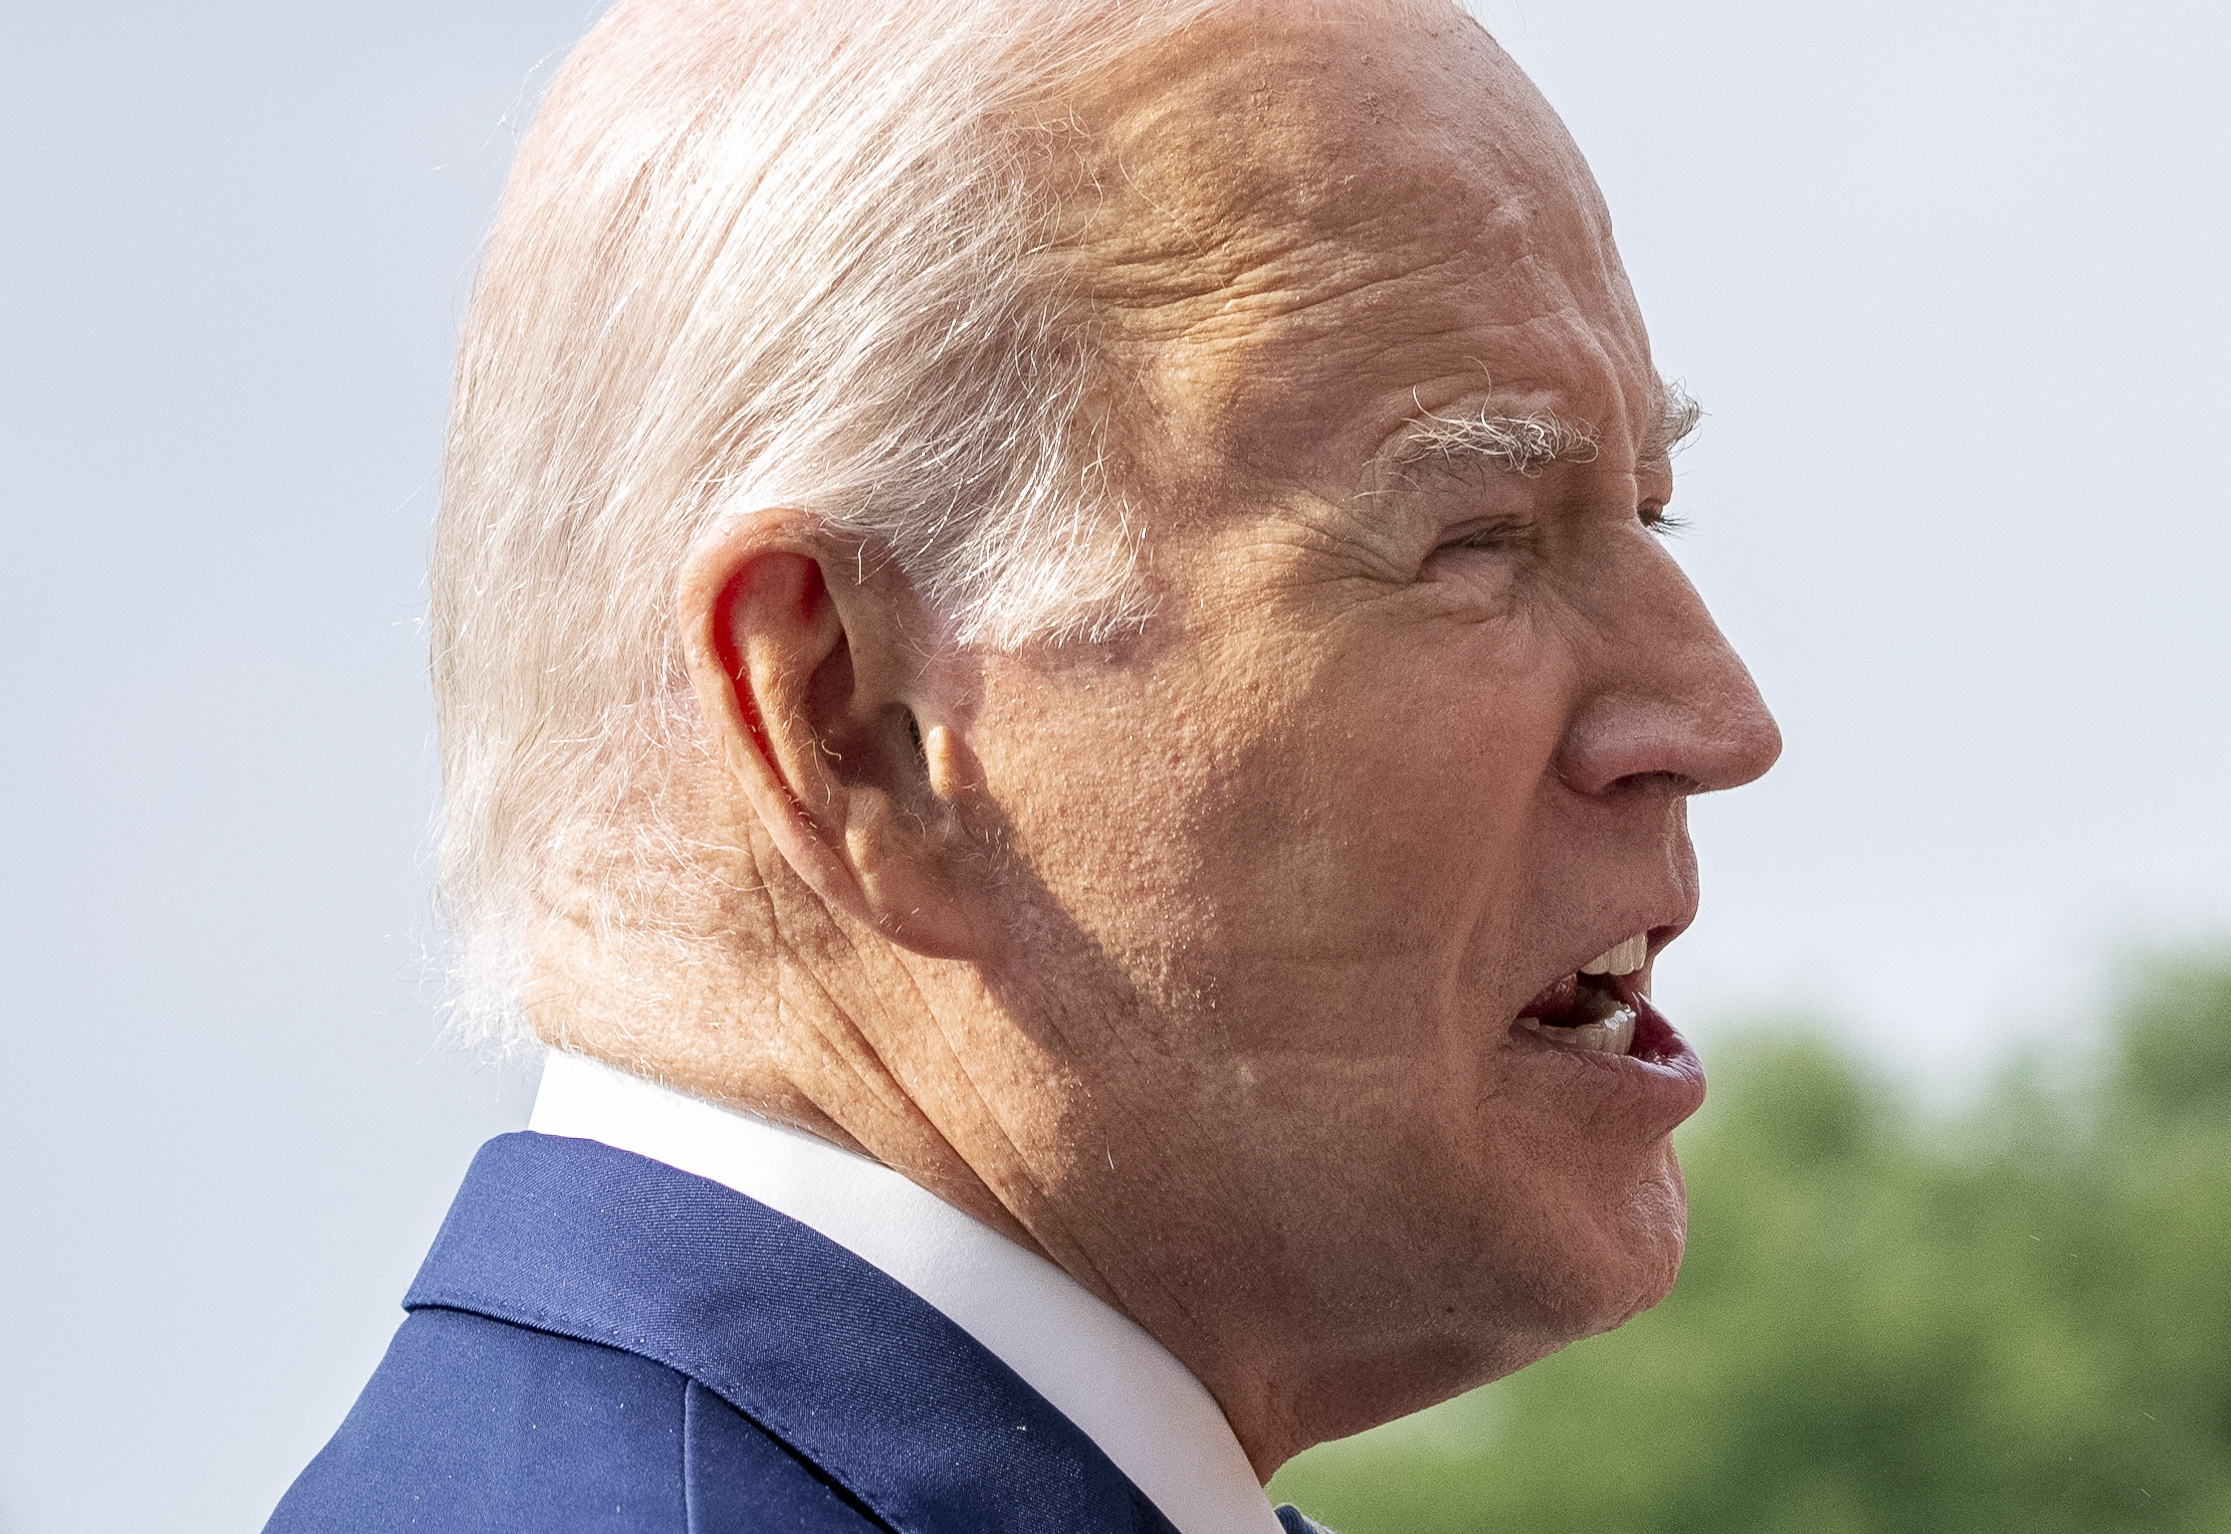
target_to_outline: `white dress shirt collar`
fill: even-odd
[[[1094,1441],[1183,1534],[1282,1534],[1272,1509],[1223,1413],[1205,1387],[1154,1338],[1046,1260],[1020,1247],[879,1162],[804,1133],[696,1099],[577,1055],[549,1052],[529,1128],[537,1132],[598,1141],[724,1184],[818,1231],[895,1279],[968,1332]]]

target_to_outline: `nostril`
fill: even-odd
[[[1625,775],[1613,781],[1608,791],[1614,793],[1648,794],[1669,797],[1683,797],[1707,792],[1706,785],[1687,775],[1670,771],[1654,770]]]

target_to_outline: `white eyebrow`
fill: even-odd
[[[1426,413],[1408,422],[1410,429],[1395,458],[1405,464],[1435,457],[1478,459],[1525,475],[1557,461],[1584,463],[1593,460],[1599,449],[1593,433],[1547,412],[1534,412],[1520,418],[1483,412],[1461,417]]]
[[[1649,445],[1655,453],[1668,455],[1695,431],[1704,413],[1699,403],[1679,381],[1665,381],[1662,387],[1662,412],[1657,431]]]
[[[1593,432],[1544,410],[1517,417],[1493,414],[1483,409],[1478,415],[1448,416],[1426,412],[1408,422],[1410,429],[1394,459],[1404,465],[1432,457],[1482,460],[1525,475],[1553,462],[1588,463],[1596,457],[1601,447]],[[1704,412],[1680,383],[1668,381],[1661,388],[1661,416],[1645,443],[1645,457],[1665,456],[1694,431]]]

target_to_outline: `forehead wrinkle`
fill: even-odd
[[[1345,175],[1331,191],[1308,151],[1262,157],[1284,172],[1297,160],[1304,170],[1273,189],[1232,186],[1208,168],[1163,164],[1150,176],[1125,165],[1115,190],[1096,183],[1089,212],[1074,221],[1064,243],[1095,311],[1132,339],[1180,339],[1195,332],[1214,337],[1224,322],[1295,318],[1328,309],[1320,328],[1336,328],[1343,304],[1370,313],[1398,301],[1401,288],[1429,289],[1438,278],[1499,255],[1505,271],[1515,274],[1529,266],[1529,211],[1513,197],[1483,207],[1477,186],[1451,192],[1438,219],[1418,220],[1415,199],[1356,196],[1354,182],[1431,175],[1413,157],[1378,155],[1377,176]],[[1321,197],[1296,188],[1314,181]]]
[[[1129,358],[1141,379],[1186,376],[1200,404],[1236,407],[1252,396],[1321,387],[1328,373],[1427,374],[1447,366],[1453,354],[1533,352],[1529,335],[1546,322],[1570,321],[1580,308],[1556,271],[1520,250],[1500,266],[1492,297],[1516,287],[1529,289],[1554,313],[1521,316],[1484,310],[1479,299],[1481,252],[1497,243],[1482,239],[1470,250],[1451,250],[1429,239],[1379,240],[1373,233],[1308,235],[1288,229],[1225,242],[1216,264],[1118,267],[1104,276],[1093,298],[1102,341]],[[1143,270],[1144,282],[1131,285],[1132,270]]]
[[[1088,266],[1096,300],[1121,308],[1148,310],[1266,287],[1264,273],[1304,272],[1298,289],[1341,281],[1357,256],[1378,256],[1383,270],[1454,259],[1497,221],[1524,217],[1508,205],[1524,179],[1525,145],[1481,147],[1460,130],[1477,118],[1524,119],[1509,91],[1419,92],[1449,66],[1430,53],[1420,65],[1415,36],[1257,16],[1242,25],[1199,26],[1108,78],[1099,99],[1076,112],[1081,131],[1065,141],[1074,158],[1059,242]],[[1494,47],[1474,26],[1477,48]],[[1421,204],[1438,215],[1421,221]]]
[[[1459,289],[1465,268],[1493,260],[1513,279],[1530,274],[1524,211],[1501,206],[1452,227],[1449,221],[1426,225],[1380,207],[1313,210],[1308,218],[1278,218],[1243,209],[1200,210],[1195,220],[1180,222],[1179,211],[1155,206],[1153,219],[1128,219],[1119,235],[1077,252],[1092,267],[1092,299],[1134,329],[1168,338],[1214,328],[1226,317],[1285,319],[1320,313],[1324,326],[1343,324],[1342,307],[1374,312],[1403,301],[1403,289],[1446,295]]]
[[[1481,358],[1500,375],[1535,373],[1538,390],[1498,402],[1496,413],[1521,419],[1565,396],[1574,416],[1629,420],[1638,400],[1599,400],[1606,350],[1643,349],[1593,180],[1547,104],[1484,33],[1432,41],[1255,20],[1222,36],[1196,28],[1172,52],[1134,60],[1073,113],[1048,257],[1065,264],[1081,320],[1110,363],[1108,386],[1137,400],[1139,443],[1175,444],[1184,461],[1345,478],[1378,452],[1403,415],[1403,378],[1432,379]],[[1574,341],[1608,322],[1621,335]],[[1453,391],[1423,404],[1447,410]]]
[[[1454,263],[1439,256],[1412,264],[1362,259],[1384,257],[1384,251],[1356,252],[1329,246],[1318,253],[1303,251],[1253,264],[1189,295],[1162,293],[1126,301],[1111,298],[1110,307],[1120,312],[1124,338],[1182,348],[1220,347],[1242,355],[1305,345],[1318,349],[1359,350],[1382,348],[1390,338],[1372,333],[1370,320],[1400,310],[1407,321],[1401,343],[1415,345],[1462,334],[1467,328],[1438,278]]]

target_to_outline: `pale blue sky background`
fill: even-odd
[[[442,1049],[418,965],[426,926],[421,843],[434,789],[416,621],[452,330],[530,80],[594,15],[590,0],[386,0],[378,6],[7,1],[0,21],[0,702],[8,723],[0,775],[0,1532],[251,1530],[343,1413],[398,1317],[394,1306],[474,1145],[523,1119],[529,1086]],[[1701,809],[1706,917],[1660,966],[1665,1000],[1707,1043],[1744,1012],[1795,1005],[1837,1020],[1857,1050],[1942,1092],[1958,1092],[2014,1048],[2066,1038],[2116,942],[2231,927],[2226,486],[2231,13],[2213,4],[1495,2],[1495,27],[1568,118],[1605,185],[1662,360],[1713,412],[1683,466],[1684,555],[1781,712],[1790,750],[1768,783]]]

